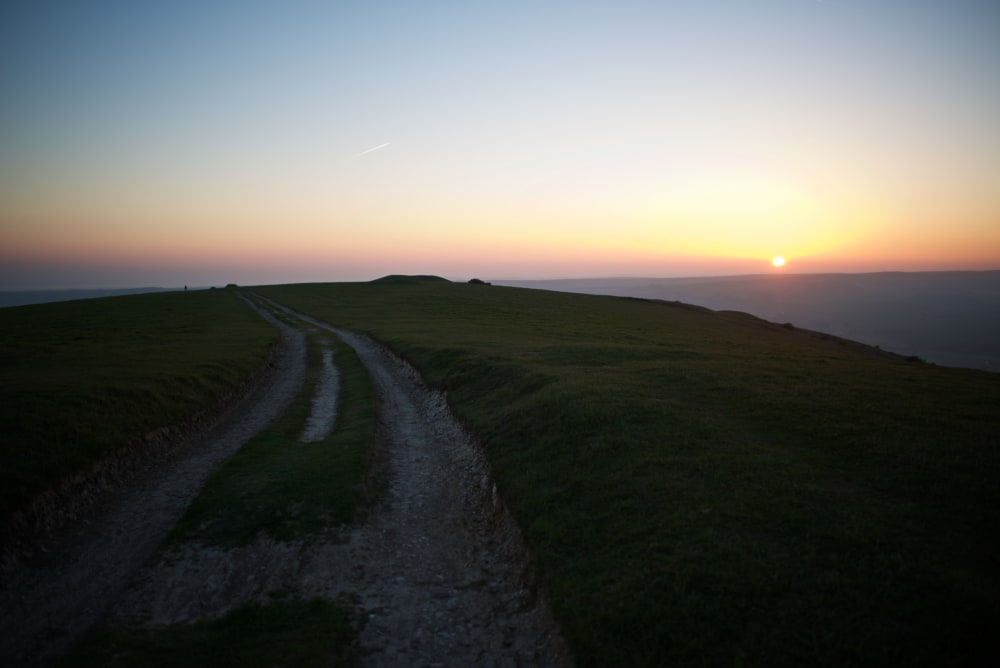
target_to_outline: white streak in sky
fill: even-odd
[[[357,158],[388,146],[391,144],[387,142],[371,148],[361,152],[352,157]]]

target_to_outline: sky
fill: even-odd
[[[258,1],[141,3],[122,0],[7,0],[0,5],[0,289],[200,285],[366,280],[390,273],[428,273],[459,279],[709,275],[1000,268],[1000,3],[995,0],[774,0],[409,2]]]

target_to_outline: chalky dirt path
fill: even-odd
[[[413,368],[366,336],[344,331],[304,315],[294,314],[310,324],[337,334],[356,351],[371,375],[380,403],[379,416],[380,444],[389,469],[389,486],[384,498],[342,544],[324,544],[309,551],[303,561],[299,592],[335,596],[342,591],[357,594],[369,615],[360,640],[371,651],[366,660],[372,666],[553,666],[569,664],[563,641],[544,601],[534,588],[520,531],[498,498],[485,458],[477,445],[454,419],[443,395],[429,389]]]
[[[162,482],[167,491],[138,492],[123,503],[121,511],[92,531],[99,536],[115,536],[71,548],[54,561],[61,567],[40,571],[0,592],[1,663],[12,665],[44,665],[65,652],[89,625],[102,618],[148,625],[183,622],[220,615],[246,602],[267,602],[274,593],[335,599],[342,593],[353,595],[368,618],[360,633],[367,666],[565,666],[571,663],[555,622],[535,585],[519,529],[501,504],[483,453],[452,416],[443,395],[428,388],[414,369],[366,336],[344,331],[270,302],[271,306],[312,326],[333,332],[354,348],[371,375],[379,401],[378,450],[388,477],[388,488],[366,517],[331,541],[281,544],[263,537],[243,549],[227,550],[188,543],[155,558],[153,550],[219,461],[203,465],[195,488],[174,489],[169,479]],[[302,332],[282,324],[287,360],[273,384],[288,386],[273,395],[274,405],[253,405],[248,421],[262,419],[261,412],[283,410],[302,383],[305,350]],[[139,544],[122,536],[134,531],[152,534]],[[160,517],[156,531],[142,529],[146,517]],[[71,591],[89,579],[95,581],[79,592]],[[125,551],[125,556],[110,557],[106,551]]]
[[[306,368],[306,344],[303,332],[283,324],[266,312],[258,311],[281,332],[281,340],[262,379],[204,433],[194,435],[178,447],[175,457],[154,463],[122,488],[112,492],[99,515],[84,516],[39,558],[8,573],[0,573],[0,666],[41,666],[51,664],[70,649],[92,625],[106,615],[126,587],[131,577],[151,558],[155,550],[210,475],[248,440],[284,412],[302,385]]]

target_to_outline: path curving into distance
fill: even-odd
[[[104,516],[83,527],[42,562],[22,569],[0,585],[0,665],[49,665],[65,654],[93,623],[108,619],[148,625],[182,623],[221,615],[243,603],[265,602],[276,589],[304,598],[351,595],[368,616],[360,637],[369,666],[566,666],[571,662],[556,624],[530,577],[531,567],[519,530],[499,500],[483,452],[454,419],[442,394],[429,389],[413,368],[366,336],[344,331],[270,301],[268,306],[311,326],[333,332],[353,348],[368,370],[378,396],[378,450],[388,474],[388,489],[364,518],[331,541],[280,543],[261,536],[250,546],[229,550],[188,543],[161,559],[155,550],[212,472],[261,429],[283,413],[302,386],[306,367],[305,333],[258,309],[282,334],[273,374],[247,397],[228,418],[185,448],[183,457],[150,471],[147,477],[123,491]],[[336,369],[324,364],[330,391],[319,394],[336,403]]]
[[[334,597],[341,593],[355,594],[370,615],[360,640],[369,652],[365,662],[372,666],[568,666],[568,653],[543,597],[537,595],[529,581],[530,564],[518,527],[499,501],[484,454],[453,417],[443,394],[430,390],[414,368],[368,337],[340,329],[270,301],[273,307],[342,338],[355,351],[368,370],[379,398],[379,446],[388,460],[389,486],[385,496],[343,543],[319,545],[305,553],[297,589],[301,594]]]
[[[281,322],[262,309],[252,307],[280,331],[280,340],[272,362],[273,370],[206,432],[195,436],[179,448],[180,457],[151,468],[118,493],[101,516],[81,523],[42,559],[6,575],[0,586],[0,666],[38,666],[51,664],[69,650],[91,626],[106,615],[134,575],[151,556],[210,475],[247,441],[285,411],[303,383],[306,369],[306,345],[304,333]]]

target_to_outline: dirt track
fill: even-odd
[[[544,600],[533,592],[528,558],[518,528],[499,500],[483,453],[454,419],[443,395],[430,390],[413,368],[365,336],[343,331],[302,315],[310,323],[338,334],[355,350],[368,369],[380,400],[381,447],[389,459],[390,481],[387,497],[351,535],[345,544],[321,546],[309,553],[299,592],[334,596],[341,591],[358,594],[370,615],[361,643],[371,650],[370,666],[446,665],[550,666],[568,664],[567,654]]]
[[[241,405],[239,416],[204,437],[187,458],[155,472],[155,476],[123,494],[112,509],[40,564],[23,570],[0,590],[0,665],[45,665],[64,653],[92,623],[106,617],[149,625],[179,622],[220,615],[247,601],[266,601],[274,591],[333,598],[344,592],[355,595],[369,616],[360,641],[369,652],[365,662],[373,666],[438,665],[567,665],[568,655],[542,597],[536,594],[519,530],[499,502],[482,452],[452,417],[444,397],[428,389],[414,369],[367,338],[300,315],[312,326],[335,332],[355,349],[371,374],[379,399],[379,445],[389,473],[388,491],[363,522],[343,532],[340,540],[308,544],[275,542],[264,538],[245,548],[229,551],[187,543],[160,559],[153,559],[154,549],[210,474],[244,442],[283,411],[303,382],[305,349],[303,333],[281,324],[284,344],[276,365],[280,372]]]
[[[6,576],[0,588],[0,666],[47,665],[65,653],[83,634],[87,628],[105,615],[137,570],[147,561],[210,474],[264,426],[282,414],[301,387],[306,367],[304,333],[281,323],[266,313],[261,314],[281,330],[281,340],[273,360],[274,369],[210,429],[178,448],[178,457],[145,472],[106,502],[104,513],[81,522],[42,558]]]

